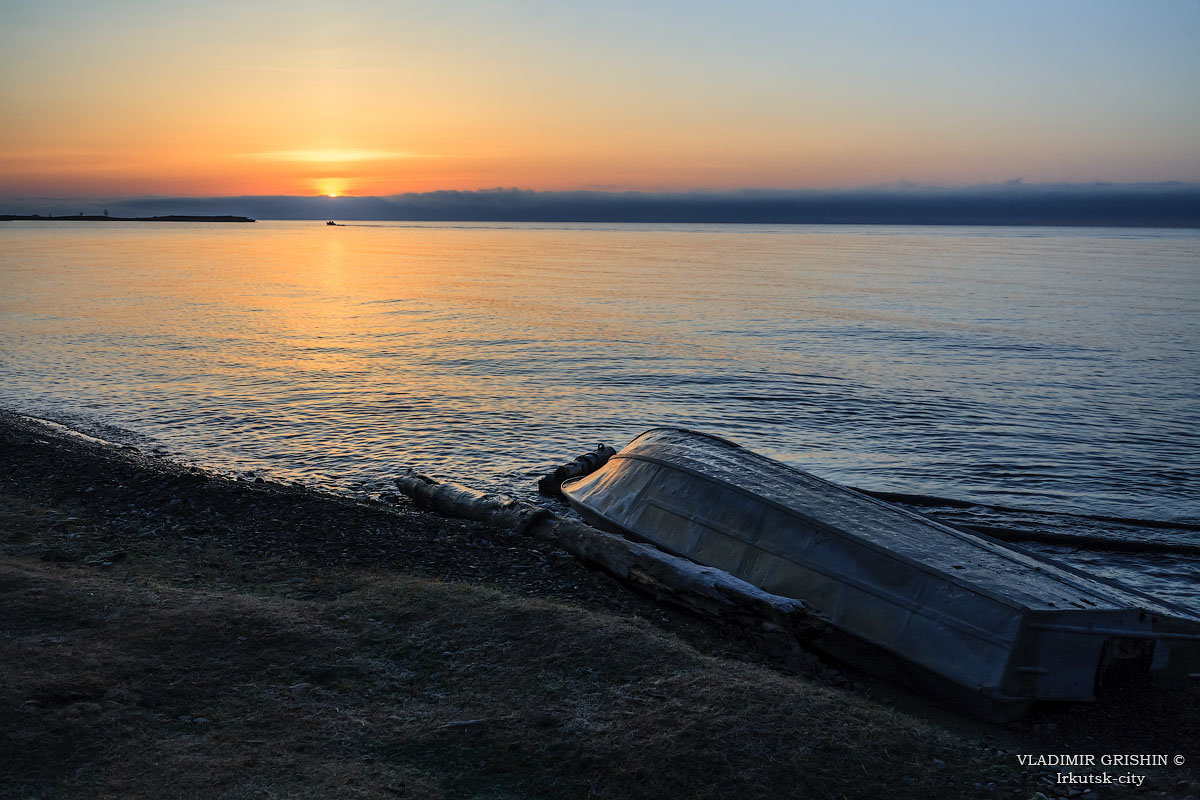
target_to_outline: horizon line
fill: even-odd
[[[775,189],[699,190],[667,192],[579,190],[543,191],[504,187],[480,190],[441,190],[390,195],[346,196],[318,195],[256,195],[181,197],[145,196],[121,198],[22,198],[0,199],[17,214],[67,216],[103,210],[121,216],[187,215],[192,216],[232,215],[263,219],[326,219],[394,221],[734,223],[783,224],[1014,225],[1136,227],[1200,227],[1200,184],[1179,181],[1152,183],[1031,184],[1011,181],[963,187],[939,187],[908,184],[833,190]]]
[[[1200,180],[1118,181],[1105,180],[1083,181],[1027,181],[1021,177],[1001,181],[961,184],[921,183],[907,180],[842,187],[780,187],[758,186],[679,188],[628,189],[588,186],[564,189],[537,189],[511,185],[483,186],[472,189],[456,189],[450,188],[370,194],[330,193],[296,194],[266,193],[200,194],[116,193],[78,194],[20,194],[0,195],[0,203],[21,202],[117,202],[163,200],[264,199],[271,198],[308,199],[384,199],[428,196],[513,194],[567,196],[572,195],[627,196],[653,197],[774,196],[824,194],[879,194],[913,192],[954,192],[1076,190],[1141,191],[1159,189],[1200,190]]]

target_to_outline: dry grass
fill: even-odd
[[[361,576],[360,587],[328,600],[305,600],[183,589],[46,565],[8,563],[0,567],[0,660],[11,666],[0,680],[0,790],[5,796],[192,797],[647,797],[926,796],[956,783],[929,766],[935,756],[951,762],[967,744],[910,717],[881,709],[843,692],[751,665],[703,655],[641,620],[617,618],[549,601],[516,598],[478,587],[391,576]],[[964,791],[978,775],[961,773]]]

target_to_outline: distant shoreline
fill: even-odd
[[[227,215],[219,216],[169,215],[164,216],[142,217],[122,217],[99,215],[65,215],[61,216],[43,215],[0,215],[0,221],[40,221],[44,222],[77,221],[124,222],[217,222],[252,223],[257,221],[249,217]]]
[[[90,209],[137,217],[170,214],[198,215],[240,213],[259,220],[364,220],[418,222],[502,222],[575,223],[998,226],[1200,228],[1200,183],[1116,184],[1013,184],[964,187],[900,186],[828,190],[613,191],[541,191],[520,189],[444,190],[381,196],[368,195],[316,196],[262,195],[191,197],[6,197],[0,203],[12,211],[32,210],[58,215]]]

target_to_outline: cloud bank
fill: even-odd
[[[335,197],[252,196],[197,198],[129,198],[106,201],[33,199],[0,201],[12,213],[95,213],[102,206],[121,216],[236,214],[262,219],[315,219],[412,221],[841,224],[1200,227],[1200,183],[1121,184],[1027,184],[1011,181],[1002,184],[957,188],[900,185],[847,190],[749,190],[718,192],[617,192],[583,191],[551,192],[501,188],[472,191],[439,191],[380,197]]]

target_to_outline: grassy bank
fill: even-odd
[[[1015,753],[1178,753],[1197,758],[1198,698],[1181,690],[1128,693],[1088,707],[1040,709],[1029,718],[1004,727],[980,724],[841,667],[765,653],[743,632],[720,630],[660,606],[585,569],[565,554],[505,532],[392,505],[354,501],[292,486],[215,476],[130,451],[88,443],[0,413],[0,797],[427,797],[534,798],[999,797],[1068,796],[1066,788],[1045,782],[1056,771],[1019,766]],[[1137,790],[1103,786],[1098,796],[1182,797],[1200,789],[1189,766],[1113,771],[1149,773],[1152,783]]]

